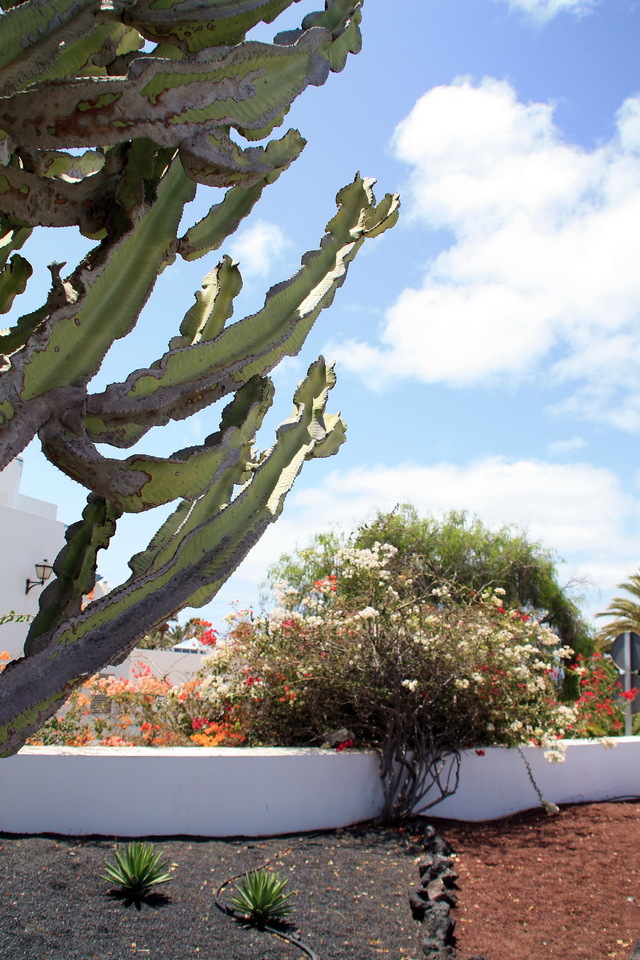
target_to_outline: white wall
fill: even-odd
[[[0,832],[32,833],[51,832],[67,835],[157,836],[181,834],[201,836],[272,835],[338,827],[373,818],[381,810],[382,796],[375,754],[362,752],[275,748],[78,748],[26,747],[16,756],[0,760]],[[544,796],[557,803],[592,801],[640,795],[640,737],[619,738],[611,751],[589,741],[568,741],[565,764],[548,765],[540,748],[523,748]],[[460,787],[457,794],[431,810],[434,816],[474,821],[500,817],[537,806],[538,801],[518,752],[502,748],[486,748],[483,757],[470,750],[462,758]]]
[[[49,503],[21,495],[19,489],[22,470],[22,461],[16,458],[0,475],[0,614],[6,614],[12,610],[17,613],[36,614],[38,607],[38,598],[44,587],[37,585],[25,594],[26,579],[35,579],[35,563],[45,559],[53,562],[64,543],[65,525],[57,519],[57,507]],[[21,653],[29,624],[8,623],[0,625],[0,652],[5,650],[14,655]]]

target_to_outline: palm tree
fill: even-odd
[[[608,649],[616,637],[621,633],[629,631],[640,633],[640,573],[630,576],[628,580],[618,585],[619,589],[625,590],[631,596],[627,597],[614,597],[606,611],[596,614],[597,617],[613,617],[614,619],[600,630],[597,637],[597,647],[601,650]]]

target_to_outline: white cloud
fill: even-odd
[[[391,467],[371,467],[331,472],[321,486],[291,491],[282,518],[263,537],[220,596],[219,616],[230,599],[237,598],[244,605],[255,601],[268,566],[283,553],[306,544],[312,535],[335,526],[349,532],[380,509],[387,512],[400,502],[412,503],[422,515],[443,514],[451,510],[466,510],[493,527],[510,524],[526,530],[531,538],[556,551],[567,562],[560,568],[561,583],[573,577],[585,577],[597,586],[590,598],[591,613],[604,608],[618,583],[637,567],[637,543],[640,530],[640,501],[624,492],[617,477],[611,471],[582,463],[566,464],[492,457],[462,466],[444,463],[429,467],[410,465]]]
[[[266,276],[274,264],[291,243],[279,226],[258,219],[253,225],[242,232],[233,240],[229,247],[232,257],[239,261],[240,268],[243,276],[251,275]]]
[[[579,449],[583,449],[586,445],[586,441],[578,435],[570,438],[555,441],[549,444],[548,448],[548,452],[553,455],[562,455]]]
[[[523,11],[535,19],[541,21],[546,21],[563,12],[582,14],[592,9],[594,5],[594,0],[507,0],[511,9]]]
[[[640,430],[640,388],[635,374],[640,356],[640,235],[636,227],[640,216],[640,97],[627,100],[618,113],[616,130],[610,141],[590,151],[563,141],[549,105],[520,103],[508,82],[485,78],[478,86],[466,79],[428,91],[394,132],[396,155],[414,167],[404,197],[413,219],[429,228],[446,228],[455,240],[426,266],[422,286],[405,289],[388,312],[379,344],[348,342],[326,348],[344,366],[359,373],[373,386],[402,376],[460,386],[501,378],[545,377],[549,383],[569,384],[574,394],[563,410],[608,422],[625,429]]]

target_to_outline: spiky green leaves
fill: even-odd
[[[124,851],[115,851],[116,865],[105,862],[106,869],[101,878],[117,886],[126,894],[135,899],[142,897],[157,885],[171,881],[173,877],[166,871],[167,863],[162,858],[162,853],[155,853],[155,846],[150,843],[135,841],[128,844]]]
[[[293,908],[290,902],[293,893],[286,891],[288,883],[287,879],[281,879],[277,873],[273,873],[265,869],[260,869],[247,874],[235,885],[236,893],[230,897],[229,902],[233,909],[250,921],[258,926],[263,926],[271,920],[281,919],[289,915]]]

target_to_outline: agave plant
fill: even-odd
[[[123,852],[115,852],[116,866],[106,862],[106,872],[101,878],[117,885],[126,893],[133,897],[138,898],[142,896],[152,887],[158,884],[168,882],[173,879],[166,871],[166,862],[162,860],[162,854],[156,853],[154,844],[135,841],[129,844]]]
[[[292,906],[288,903],[293,893],[286,893],[287,879],[281,879],[277,873],[272,873],[264,869],[247,873],[236,885],[236,894],[229,899],[232,908],[258,926],[263,926],[268,920],[284,918],[292,912]]]

